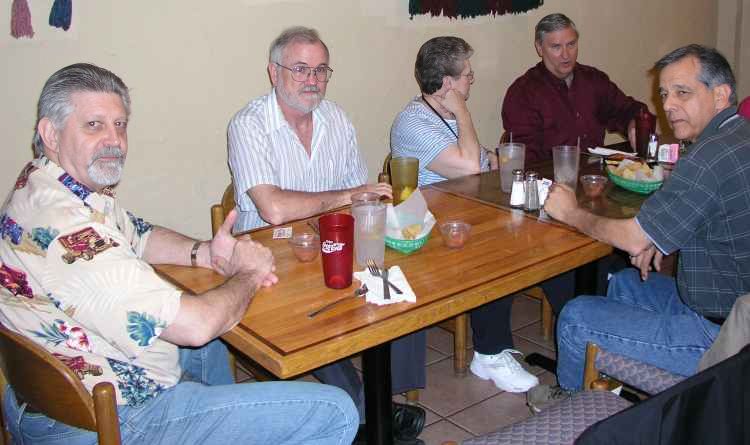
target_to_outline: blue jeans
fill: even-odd
[[[629,268],[614,275],[610,281],[607,296],[581,296],[569,302],[562,310],[557,325],[558,351],[558,362],[557,375],[560,386],[568,390],[578,390],[582,389],[586,343],[592,342],[609,351],[630,357],[680,375],[687,376],[694,374],[701,356],[711,345],[718,334],[720,326],[706,319],[681,302],[674,279],[652,272],[646,282],[641,281],[637,269]]]
[[[118,405],[122,442],[126,444],[316,444],[350,444],[357,431],[358,423],[357,411],[348,395],[340,389],[325,385],[303,382],[278,382],[234,384],[228,364],[226,348],[218,339],[199,349],[180,348],[180,361],[185,375],[180,383],[168,389],[155,398],[136,407]],[[8,386],[3,406],[8,427],[16,444],[61,444],[72,445],[95,444],[97,440],[95,433],[69,426],[37,413],[25,413],[25,407],[19,407],[13,392]]]

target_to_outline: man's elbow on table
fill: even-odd
[[[258,207],[259,213],[262,219],[272,225],[277,225],[284,224],[287,220],[283,212],[283,208],[281,206],[271,203],[270,203],[261,207]]]
[[[289,219],[286,214],[285,210],[289,207],[285,200],[278,196],[276,192],[279,188],[264,185],[254,187],[247,192],[251,199],[254,203],[262,219],[272,225],[279,225],[284,223]]]

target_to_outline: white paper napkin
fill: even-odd
[[[402,302],[416,302],[416,296],[410,286],[405,276],[399,266],[392,266],[388,271],[388,280],[401,290],[403,293],[399,294],[390,287],[390,300],[385,300],[383,296],[383,282],[382,278],[373,276],[366,270],[353,273],[354,278],[367,285],[368,291],[366,295],[366,302],[378,305],[384,305]]]
[[[387,219],[389,225],[403,228],[413,224],[421,224],[425,218],[425,214],[429,212],[426,201],[417,187],[408,198],[397,206],[389,205],[387,211]]]
[[[588,148],[588,151],[593,154],[604,156],[609,156],[615,154],[621,154],[629,156],[635,156],[636,154],[632,152],[627,152],[611,149],[600,147],[594,148]]]

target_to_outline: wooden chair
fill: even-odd
[[[454,373],[458,376],[462,376],[466,374],[467,366],[467,347],[468,329],[469,323],[467,314],[463,313],[440,324],[441,327],[453,333],[454,337]],[[552,309],[541,287],[536,286],[525,290],[521,292],[530,297],[540,300],[542,304],[541,309],[542,329],[543,339],[548,340],[551,338],[554,325],[553,314]],[[390,177],[390,161],[393,155],[389,152],[385,158],[383,163],[382,172]]]
[[[646,394],[653,395],[675,385],[685,379],[684,377],[634,359],[604,350],[595,344],[587,343],[583,385],[584,389],[599,389],[602,384],[602,375],[623,383]]]
[[[23,336],[10,331],[4,327],[0,327],[0,352],[2,372],[17,396],[46,416],[72,426],[96,432],[100,445],[111,445],[120,444],[120,430],[116,402],[115,389],[110,382],[100,382],[94,388],[92,397],[74,372],[42,347]]]
[[[227,214],[235,207],[235,203],[234,188],[232,183],[230,183],[225,190],[220,203],[212,205],[210,211],[212,230],[212,234],[215,235],[225,219]]]
[[[3,415],[2,402],[4,399],[5,391],[5,387],[7,383],[7,380],[0,369],[0,445],[12,445],[9,435],[9,433],[5,426],[5,420]]]

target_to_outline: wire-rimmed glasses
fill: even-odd
[[[330,67],[322,65],[314,68],[306,65],[296,65],[289,67],[276,63],[280,67],[284,68],[291,71],[292,79],[298,82],[306,82],[312,72],[315,78],[318,82],[328,82],[332,75],[333,71]]]

